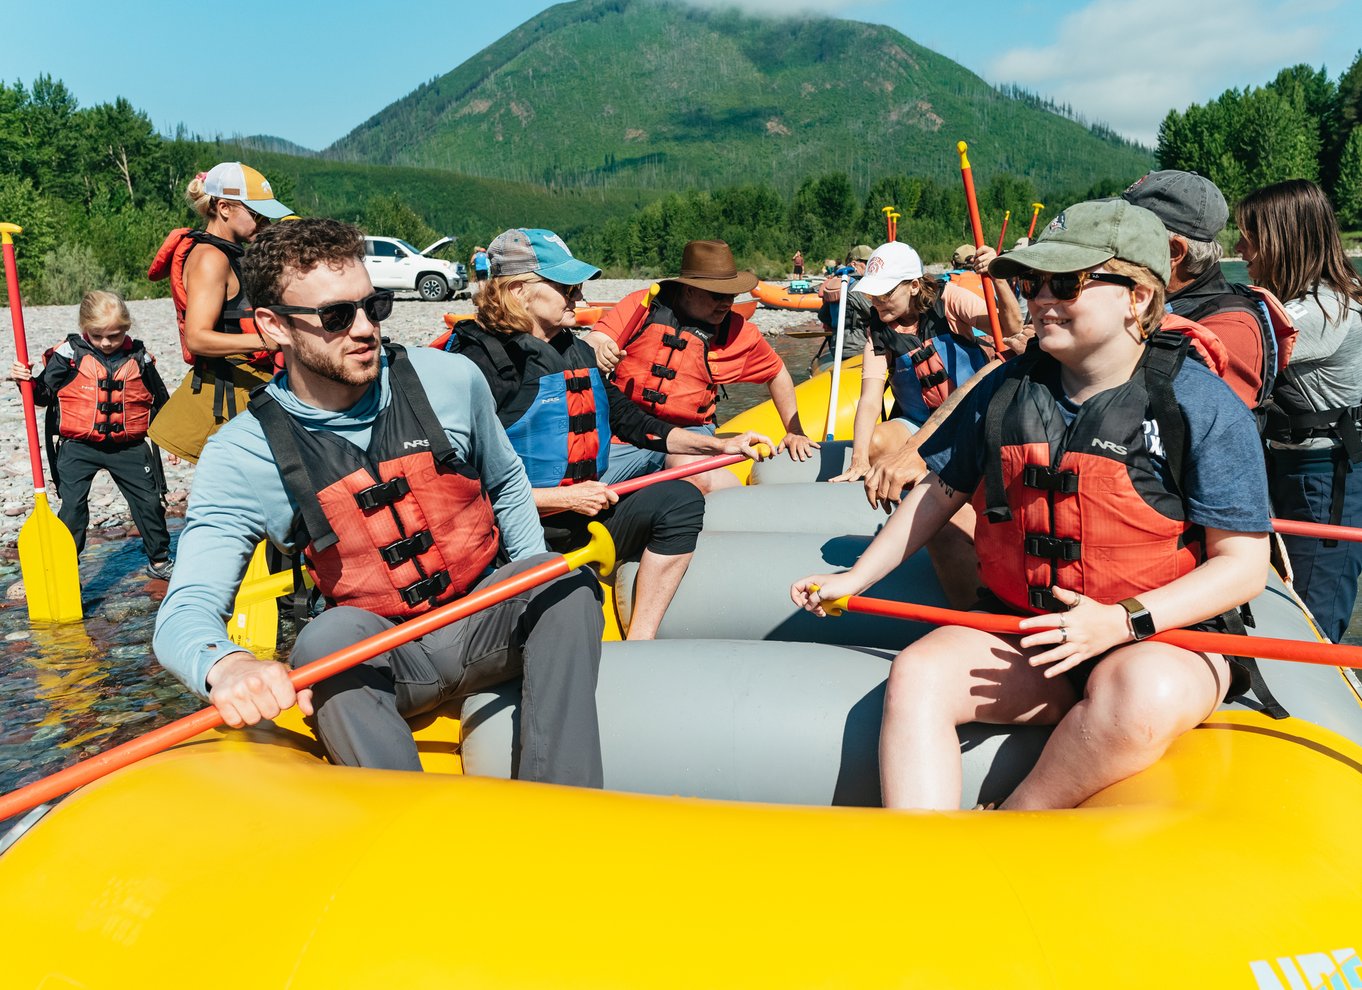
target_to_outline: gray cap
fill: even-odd
[[[1110,199],[1076,204],[1059,213],[1047,226],[1035,243],[996,258],[989,266],[990,275],[1005,278],[1027,269],[1050,273],[1075,272],[1094,268],[1114,258],[1149,268],[1167,284],[1170,272],[1170,259],[1167,232],[1156,215],[1121,199]]]
[[[1224,196],[1212,181],[1193,172],[1164,170],[1149,172],[1126,189],[1122,195],[1126,201],[1153,212],[1170,232],[1203,242],[1213,241],[1229,220],[1229,210]]]

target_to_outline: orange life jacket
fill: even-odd
[[[665,304],[655,301],[639,330],[620,346],[626,353],[614,370],[614,381],[629,398],[659,418],[679,426],[702,425],[714,421],[718,392],[708,361],[711,334],[707,329],[685,325],[676,313]],[[743,316],[730,312],[719,335],[722,340],[732,339],[742,328]]]
[[[120,351],[106,359],[81,336],[72,334],[64,344],[45,352],[44,361],[65,360],[75,369],[75,376],[57,391],[57,432],[61,437],[92,442],[129,443],[144,440],[151,422],[154,397],[143,379],[144,364],[153,363],[141,343],[127,337]]]
[[[476,471],[459,457],[437,419],[422,384],[399,346],[388,346],[390,403],[375,419],[367,451],[332,433],[309,431],[287,414],[264,388],[253,394],[249,409],[259,420],[289,492],[300,511],[294,526],[295,545],[300,545],[319,589],[330,604],[356,606],[397,621],[411,618],[465,594],[495,560],[500,543],[490,500]]]
[[[218,249],[225,255],[238,282],[239,289],[236,295],[226,300],[214,330],[219,332],[253,334],[257,332],[251,315],[251,308],[242,286],[241,265],[242,247],[204,231],[188,228],[177,228],[168,234],[148,270],[148,277],[152,282],[170,278],[172,298],[175,307],[183,357],[186,364],[194,365],[196,358],[188,349],[185,337],[185,319],[187,307],[187,291],[184,280],[184,266],[190,252],[199,244],[208,244]],[[271,351],[264,350],[251,353],[247,362],[264,370],[273,368],[275,356]]]
[[[1086,400],[1066,428],[1054,397],[1060,365],[1034,345],[1000,387],[989,403],[983,422],[987,446],[985,478],[972,500],[979,518],[974,534],[982,582],[1004,603],[1029,612],[1063,611],[1050,589],[1056,586],[1111,604],[1164,585],[1193,570],[1203,559],[1201,529],[1187,522],[1184,502],[1177,490],[1182,474],[1186,424],[1173,392],[1173,382],[1190,346],[1185,335],[1159,332],[1150,337],[1139,368],[1127,383]],[[1154,463],[1147,443],[1158,442],[1174,484],[1166,485]],[[1145,419],[1155,423],[1154,441],[1147,440]]]

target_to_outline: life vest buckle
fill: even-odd
[[[910,352],[908,356],[915,367],[927,361],[936,356],[936,350],[933,341],[929,340],[920,347]]]
[[[433,602],[450,587],[451,579],[447,571],[440,571],[401,590],[401,596],[409,607],[415,607],[424,602]]]
[[[685,350],[689,343],[684,337],[679,334],[670,333],[662,335],[662,342],[664,346],[680,351]]]
[[[1059,538],[1043,534],[1027,534],[1025,538],[1024,551],[1026,555],[1062,561],[1077,561],[1081,559],[1081,542],[1071,538]]]
[[[400,477],[390,481],[378,483],[354,494],[357,505],[363,510],[368,511],[391,505],[410,492],[410,486],[406,479]]]
[[[564,473],[564,483],[569,484],[592,480],[596,480],[597,474],[596,460],[591,460],[570,461]]]
[[[96,408],[99,413],[109,414],[123,411],[123,403],[119,402],[104,401],[97,404]]]
[[[566,390],[572,393],[577,393],[592,390],[593,384],[589,374],[583,374],[581,375],[574,375],[566,378]]]
[[[1028,603],[1031,608],[1044,612],[1065,612],[1071,607],[1062,602],[1054,595],[1049,587],[1033,587],[1028,587]]]
[[[676,378],[677,370],[664,365],[654,364],[651,369],[652,373],[658,378],[666,380],[672,380]]]
[[[665,404],[667,400],[667,395],[661,391],[645,388],[641,392],[642,397],[646,401],[661,405]]]
[[[386,563],[391,567],[395,567],[429,550],[434,544],[433,537],[429,530],[423,530],[410,537],[396,541],[383,547],[379,551]]]
[[[96,381],[99,389],[106,391],[121,391],[124,387],[124,381],[114,378],[101,378]]]
[[[930,389],[950,381],[950,374],[944,369],[940,369],[934,372],[919,375],[918,378],[919,383],[923,389]]]
[[[583,434],[595,432],[596,428],[596,416],[595,412],[571,414],[568,418],[568,429],[571,434]]]
[[[1056,470],[1044,465],[1025,465],[1023,471],[1023,483],[1025,487],[1070,495],[1078,493],[1078,476],[1077,472]]]

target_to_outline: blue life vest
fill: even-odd
[[[971,377],[988,363],[991,355],[976,341],[966,341],[952,331],[939,298],[931,309],[921,315],[917,333],[902,333],[889,328],[876,317],[870,330],[879,351],[889,359],[890,384],[895,400],[892,417],[907,419],[916,425],[922,425],[948,394]]]

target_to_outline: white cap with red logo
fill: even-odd
[[[854,286],[853,290],[867,295],[876,296],[887,294],[903,282],[921,278],[924,272],[919,254],[909,245],[896,241],[881,245],[871,256],[866,265],[865,276]]]

